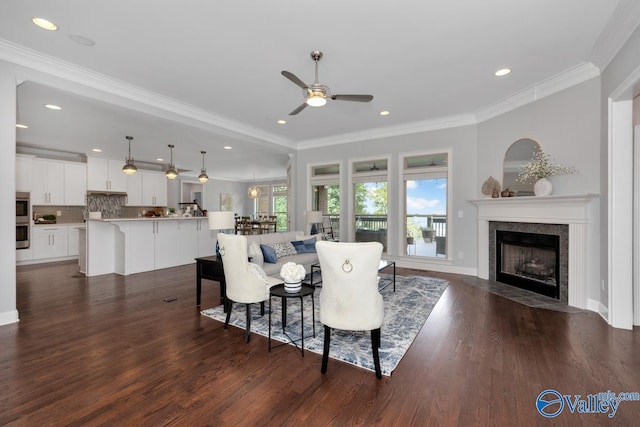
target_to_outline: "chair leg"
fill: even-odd
[[[380,336],[381,332],[380,328],[371,331],[371,335],[373,355],[374,360],[375,372],[377,378],[380,379],[382,378],[381,372],[379,356],[379,349],[381,342]]]
[[[330,344],[331,328],[325,325],[324,328],[324,343],[322,360],[321,373],[324,374],[326,373],[327,369],[328,360]]]
[[[265,312],[265,303],[263,300],[261,303],[260,301],[261,311],[261,316],[264,316]]]
[[[225,302],[226,306],[226,318],[224,326],[224,329],[227,329],[230,319],[230,317],[232,309],[233,301],[227,298]]]
[[[245,339],[245,343],[248,343],[250,339],[251,316],[251,312],[250,308],[251,304],[245,304],[246,306],[246,322]]]

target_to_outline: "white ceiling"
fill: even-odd
[[[133,158],[155,164],[158,157],[169,158],[168,144],[175,144],[174,160],[178,167],[199,173],[202,161],[200,150],[207,150],[206,165],[210,176],[234,180],[283,178],[288,155],[300,147],[315,146],[411,129],[436,121],[476,121],[494,106],[571,70],[603,68],[639,22],[640,10],[637,0],[528,0],[386,1],[358,0],[235,1],[161,0],[61,1],[32,0],[4,2],[0,5],[0,58],[52,73],[77,84],[75,90],[56,89],[31,79],[19,86],[19,120],[31,126],[18,132],[19,145],[91,154],[91,148],[103,148],[101,156],[125,159],[127,147],[124,135],[133,135]],[[314,65],[309,55],[313,49],[325,52],[319,64],[319,80],[335,93],[373,94],[375,99],[369,103],[330,101],[324,108],[307,108],[295,117],[287,114],[303,102],[302,91],[279,73],[288,70],[309,84],[314,82]],[[33,26],[31,17],[46,17],[60,27],[53,33]],[[95,46],[82,46],[70,40],[72,34],[94,39]],[[497,78],[492,73],[505,66],[514,70],[507,77]],[[43,103],[58,103],[64,109],[57,113],[42,108]],[[383,109],[392,112],[387,117],[378,115]],[[233,150],[222,150],[222,145],[233,145]],[[286,125],[276,124],[277,119],[288,120]]]

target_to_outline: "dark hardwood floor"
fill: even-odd
[[[613,330],[596,313],[567,313],[530,308],[463,283],[462,276],[402,269],[397,273],[430,275],[450,280],[450,284],[393,375],[378,381],[373,373],[331,359],[326,376],[320,373],[321,356],[307,351],[303,359],[294,347],[286,346],[267,352],[267,338],[254,334],[245,345],[243,331],[200,315],[195,303],[195,264],[127,277],[107,275],[88,279],[78,274],[75,262],[65,262],[17,268],[17,298],[21,322],[0,327],[0,425],[40,426],[141,425],[155,426],[298,425],[431,425],[435,426],[638,425],[640,402],[622,402],[613,420],[602,414],[571,414],[567,408],[553,420],[544,419],[536,410],[536,398],[544,389],[556,389],[559,393],[584,396],[604,392],[640,392],[640,331]],[[203,309],[219,303],[217,282],[203,281]],[[162,301],[175,296],[176,302]]]

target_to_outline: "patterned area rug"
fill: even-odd
[[[382,290],[385,309],[385,319],[381,331],[380,363],[383,375],[390,376],[422,327],[433,308],[448,285],[447,280],[416,276],[405,277],[397,276],[395,294],[391,285]],[[334,330],[331,337],[330,357],[369,370],[374,371],[370,332],[354,332]],[[324,327],[320,322],[318,300],[321,289],[317,288],[314,294],[315,302],[316,335],[314,339],[313,334],[310,297],[304,297],[304,320],[305,332],[304,349],[321,355],[323,351]],[[294,339],[300,338],[300,300],[296,299],[288,299],[287,308],[287,323],[286,330],[289,336]],[[281,314],[281,299],[274,296],[271,300],[271,332],[272,340],[289,343],[289,339],[282,333]],[[251,332],[268,337],[268,313],[261,317],[259,304],[252,304]],[[245,329],[245,304],[234,304],[230,324]],[[205,315],[224,323],[225,315],[221,306],[201,311]],[[382,279],[391,279],[391,275],[381,274]],[[272,346],[280,344],[272,342]]]

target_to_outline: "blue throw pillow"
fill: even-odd
[[[302,241],[295,241],[291,242],[295,248],[298,254],[299,253],[316,253],[315,242],[316,244],[316,237],[315,237]]]
[[[264,260],[264,262],[269,263],[277,263],[277,256],[274,248],[268,245],[265,245],[261,244],[260,247],[263,254]]]

